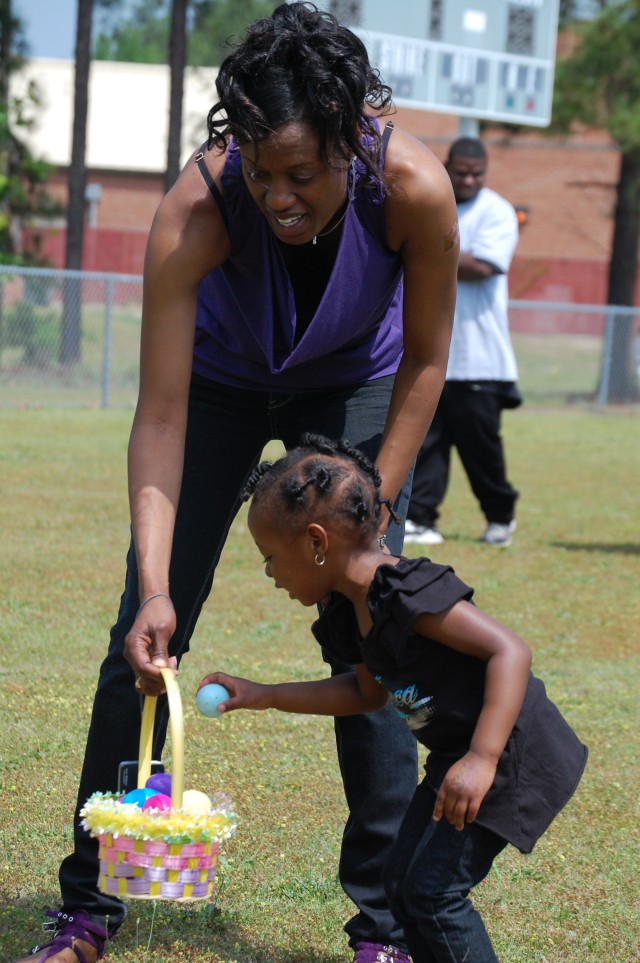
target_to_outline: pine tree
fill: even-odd
[[[620,167],[616,193],[613,240],[609,268],[607,301],[609,305],[634,306],[638,274],[638,258],[640,238],[640,68],[638,62],[640,47],[640,0],[610,0],[595,19],[578,27],[580,36],[576,51],[557,63],[554,94],[553,125],[568,131],[576,121],[607,130],[620,149]],[[611,326],[610,354],[607,374],[608,400],[619,402],[636,401],[640,395],[633,357],[633,320],[630,315],[612,313],[609,318]]]

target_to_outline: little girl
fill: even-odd
[[[322,647],[354,670],[318,681],[267,685],[215,672],[200,683],[219,682],[231,693],[219,711],[249,708],[339,716],[375,711],[390,699],[419,742],[429,749],[425,778],[416,790],[387,864],[384,881],[394,916],[403,926],[413,963],[489,963],[497,959],[483,922],[467,895],[487,875],[495,858],[509,842],[527,854],[572,795],[586,765],[587,751],[547,697],[543,683],[530,673],[531,650],[516,634],[478,609],[471,600],[473,592],[450,568],[423,558],[392,557],[381,547],[377,534],[382,522],[381,508],[392,509],[381,497],[379,472],[358,449],[314,435],[305,435],[300,446],[275,463],[258,465],[242,494],[245,501],[253,496],[248,517],[249,529],[264,559],[266,575],[306,607],[321,603],[321,615],[311,629]],[[393,760],[379,760],[393,780]]]

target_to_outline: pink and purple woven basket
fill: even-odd
[[[98,840],[100,865],[98,884],[101,891],[124,898],[163,899],[178,901],[205,899],[213,894],[220,843],[235,832],[236,816],[229,798],[220,793],[213,798],[211,813],[192,812],[182,807],[184,780],[184,747],[182,707],[178,686],[173,671],[162,669],[170,710],[172,757],[171,812],[150,809],[144,812],[136,805],[124,803],[114,794],[93,793],[81,811],[84,827]],[[143,788],[151,772],[151,754],[156,698],[146,696],[141,727],[138,787]]]
[[[129,837],[115,837],[110,834],[98,835],[100,864],[99,888],[104,892],[122,897],[126,896],[185,900],[206,898],[212,895],[215,880],[218,851],[218,843],[167,843],[155,840],[136,840]]]

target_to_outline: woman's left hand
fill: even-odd
[[[432,817],[438,822],[443,816],[458,830],[463,830],[465,822],[473,822],[476,818],[481,804],[495,778],[496,764],[470,750],[456,763],[447,772],[438,793]]]

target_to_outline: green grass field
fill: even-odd
[[[452,563],[461,577],[475,586],[477,604],[518,631],[533,646],[534,670],[592,752],[579,792],[529,857],[506,851],[476,895],[502,963],[624,963],[639,960],[639,719],[640,533],[639,510],[640,447],[637,417],[575,409],[547,410],[528,406],[504,416],[510,476],[521,492],[516,537],[510,550],[496,550],[476,542],[483,523],[457,463],[440,525],[448,541],[431,551],[434,559]],[[38,940],[43,907],[57,905],[57,866],[70,846],[70,821],[94,686],[121,590],[128,531],[124,457],[131,411],[0,410],[0,611],[2,747],[0,751],[0,962],[8,963]],[[308,628],[313,614],[272,589],[246,528],[243,512],[236,520],[208,603],[180,677],[185,713],[187,787],[212,791],[224,789],[233,797],[241,819],[236,837],[225,846],[215,901],[182,906],[131,900],[129,921],[107,954],[116,963],[341,963],[350,959],[341,929],[352,910],[337,881],[339,842],[345,813],[330,720],[268,713],[237,713],[217,722],[197,715],[193,696],[201,675],[218,668],[267,680],[313,678],[324,670]]]

